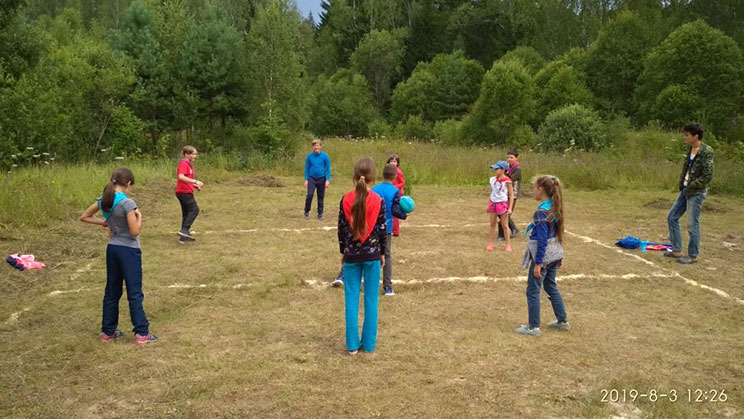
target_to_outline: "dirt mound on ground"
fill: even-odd
[[[238,184],[249,186],[255,186],[275,188],[283,187],[286,185],[281,181],[274,176],[266,175],[257,175],[255,176],[245,177],[238,180]]]

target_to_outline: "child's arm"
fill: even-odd
[[[380,244],[381,258],[381,265],[384,266],[386,262],[384,257],[387,245],[387,233],[386,216],[386,212],[385,201],[381,197],[381,204],[380,211],[377,218],[376,225],[378,229],[378,240]]]
[[[397,173],[396,178],[392,184],[402,192],[405,185],[406,184],[403,172],[399,169],[397,169]]]
[[[326,186],[327,188],[330,184],[331,176],[331,165],[330,158],[327,154],[325,157],[326,163]]]
[[[79,219],[82,222],[103,226],[106,226],[106,221],[98,218],[94,216],[99,210],[97,202],[86,209]]]
[[[507,183],[508,194],[509,198],[509,203],[508,214],[511,215],[513,210],[514,202],[514,191],[513,184],[510,182],[511,183]]]
[[[304,175],[304,185],[307,189],[308,185],[309,174],[310,164],[310,156],[309,154],[306,158],[305,164]]]
[[[202,182],[198,180],[189,178],[185,174],[179,173],[178,176],[178,180],[183,182],[186,183],[194,184],[195,187],[200,190],[203,186],[203,182]]]
[[[142,216],[139,210],[136,208],[131,211],[127,213],[127,221],[131,237],[136,237],[140,234],[142,225]]]
[[[404,220],[407,218],[407,214],[400,209],[400,193],[396,192],[395,196],[393,197],[391,211],[393,217],[398,218]]]

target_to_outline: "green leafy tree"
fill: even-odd
[[[251,95],[251,108],[253,120],[257,121],[261,117],[268,113],[267,123],[278,120],[274,112],[279,112],[279,116],[291,131],[297,131],[303,129],[307,123],[309,98],[308,80],[305,74],[304,58],[301,53],[300,28],[301,18],[295,6],[286,0],[270,0],[265,7],[259,7],[248,36],[249,56],[249,77],[252,84]]]
[[[337,68],[348,67],[350,63],[350,57],[355,50],[359,42],[369,29],[368,17],[361,2],[346,0],[323,0],[320,5],[323,10],[320,16],[319,30],[317,39],[318,47],[322,52],[325,74],[332,74]]]
[[[151,149],[155,149],[158,139],[163,131],[169,128],[174,128],[179,114],[183,112],[185,99],[178,88],[177,79],[173,74],[176,70],[172,65],[173,51],[166,50],[158,38],[158,13],[139,1],[135,1],[126,11],[122,19],[122,29],[115,34],[113,44],[118,50],[122,51],[130,58],[135,70],[136,82],[134,90],[131,94],[131,106],[136,116],[146,123],[146,130],[150,133]]]
[[[541,149],[562,152],[573,150],[598,151],[608,145],[604,126],[599,116],[596,112],[577,104],[573,104],[552,111],[540,127],[538,133]]]
[[[404,121],[411,115],[420,115],[424,120],[432,122],[452,118],[459,118],[468,112],[478,97],[480,85],[485,71],[478,61],[466,59],[463,51],[459,50],[451,54],[441,54],[437,56],[429,63],[419,63],[409,79],[397,85],[392,95],[391,116],[396,121]]]
[[[476,102],[471,113],[463,121],[464,137],[472,141],[489,144],[505,144],[516,131],[529,124],[535,115],[534,83],[528,72],[521,64],[514,62],[504,63],[497,61],[485,75],[481,84],[479,97]]]
[[[579,104],[588,108],[591,108],[593,101],[593,95],[586,86],[583,73],[571,66],[566,64],[561,60],[557,60],[544,67],[535,77],[537,107],[536,122],[542,122],[549,113],[565,105],[572,104]]]
[[[718,135],[726,137],[732,129],[733,122],[742,107],[742,95],[744,91],[744,62],[741,51],[735,42],[719,30],[712,28],[703,21],[697,21],[681,26],[667,37],[660,45],[652,50],[644,61],[644,69],[639,79],[636,97],[640,112],[640,122],[656,119],[661,119],[668,124],[681,120],[697,119]],[[668,114],[669,110],[662,111],[661,104],[669,100],[672,96],[694,98],[698,100],[695,106],[698,110],[692,115],[682,115],[673,118]],[[666,91],[667,97],[662,100],[658,97],[668,88],[675,85],[680,87],[675,91]],[[683,113],[688,107],[678,109]],[[668,125],[671,129],[680,127]]]
[[[642,64],[643,60],[652,46],[656,44],[656,35],[648,22],[641,19],[636,13],[628,12],[623,12],[614,20],[610,22],[602,28],[597,38],[586,53],[586,70],[587,84],[598,99],[603,110],[610,113],[622,112],[628,115],[633,114],[633,93],[636,87],[638,78],[643,70]]]
[[[501,62],[517,61],[527,69],[530,74],[534,76],[536,74],[546,65],[546,61],[538,51],[532,47],[526,46],[520,46],[509,51],[500,58]]]
[[[246,86],[244,76],[245,72],[244,45],[239,34],[227,21],[215,5],[209,5],[202,17],[189,23],[179,53],[180,62],[177,71],[189,90],[197,116],[208,120],[209,129],[213,129],[213,120],[219,117],[224,128],[228,117],[242,117],[245,113],[245,106],[243,102]]]
[[[365,35],[359,43],[357,48],[350,58],[354,70],[364,75],[369,82],[376,105],[381,112],[385,110],[386,106],[390,99],[391,89],[393,84],[401,74],[401,66],[405,47],[397,35],[385,30],[372,30],[369,34]]]
[[[312,108],[312,116],[310,120],[310,128],[316,135],[357,136],[366,136],[368,132],[368,125],[378,117],[367,82],[362,75],[346,69],[339,69],[334,75],[329,78],[323,75],[319,76],[313,87],[314,104]]]

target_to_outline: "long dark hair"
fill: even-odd
[[[563,203],[562,190],[562,184],[557,177],[549,175],[544,175],[538,177],[535,181],[536,185],[544,190],[547,197],[551,199],[553,204],[545,221],[554,221],[557,229],[556,233],[559,242],[562,242],[564,231]]]
[[[362,236],[366,234],[367,229],[366,218],[366,200],[368,195],[367,186],[368,183],[374,183],[376,175],[376,170],[375,165],[372,159],[368,157],[360,158],[355,164],[353,179],[355,185],[356,196],[351,209],[352,221],[351,219],[352,234],[353,240],[359,240]]]
[[[128,184],[134,185],[135,182],[133,174],[129,169],[123,168],[118,168],[113,171],[108,184],[104,188],[101,200],[101,209],[106,212],[110,211],[112,206],[113,206],[115,194],[115,185],[125,186]]]

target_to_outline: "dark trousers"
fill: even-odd
[[[316,178],[318,177],[309,177],[308,180],[307,194],[306,198],[304,211],[306,214],[310,211],[313,198],[314,194],[317,188],[318,203],[317,207],[318,211],[318,215],[323,215],[324,203],[325,186],[326,178],[324,177]]]
[[[142,275],[141,252],[139,248],[116,245],[108,245],[106,254],[107,272],[107,281],[103,300],[102,321],[101,331],[109,336],[117,330],[119,313],[119,301],[122,295],[122,283],[126,285],[131,321],[134,327],[133,332],[140,335],[147,335],[149,331],[149,324],[143,308]]]
[[[193,194],[185,193],[176,193],[176,196],[181,206],[182,214],[182,229],[189,230],[194,221],[198,215],[200,211]]]
[[[516,225],[510,215],[509,220],[509,224],[508,224],[512,234],[514,234],[514,232],[518,230]],[[498,237],[502,238],[504,237],[504,233],[503,228],[499,222],[498,227]],[[513,212],[516,207],[517,199],[515,197],[513,206],[512,210]]]

